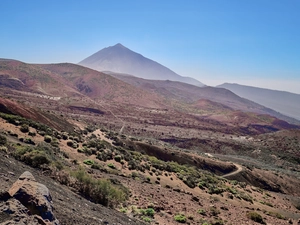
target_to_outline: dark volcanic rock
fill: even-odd
[[[11,187],[8,192],[1,193],[0,198],[1,203],[0,206],[0,220],[1,224],[28,224],[32,225],[36,224],[55,225],[59,225],[59,221],[55,217],[53,214],[52,199],[48,189],[45,185],[38,183],[30,172],[26,171],[19,178]]]

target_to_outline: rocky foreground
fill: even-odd
[[[38,171],[0,153],[0,225],[11,225],[15,224],[22,225],[35,225],[39,224],[52,225],[72,225],[76,224],[85,225],[100,225],[104,224],[111,225],[141,225],[145,223],[136,220],[116,211],[91,202],[83,198],[79,195],[73,192],[66,187],[57,183],[52,179],[43,175]]]
[[[39,224],[46,225],[60,225],[59,221],[55,217],[53,213],[52,198],[47,187],[40,183],[38,183],[30,172],[26,171],[19,178],[12,186],[8,191],[1,192],[0,197],[1,202],[0,209],[0,218],[1,224],[26,224],[35,225]]]

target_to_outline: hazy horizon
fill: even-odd
[[[300,53],[299,32],[300,18],[298,14],[300,2],[295,0],[281,1],[259,1],[243,2],[235,0],[227,1],[192,1],[186,2],[162,1],[152,1],[146,2],[134,0],[123,2],[117,1],[101,2],[94,0],[88,2],[80,1],[58,1],[44,2],[30,0],[16,3],[8,1],[0,1],[0,7],[4,9],[0,16],[2,29],[0,58],[9,58],[31,63],[47,63],[66,62],[77,63],[87,57],[103,48],[120,43],[132,50],[167,67],[182,76],[192,77],[209,86],[215,86],[226,82],[291,92],[300,94]]]

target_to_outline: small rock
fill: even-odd
[[[14,173],[9,171],[8,174],[12,176],[16,176],[15,175]]]
[[[181,193],[179,192],[182,191],[178,188],[173,188],[173,191]]]
[[[192,199],[194,201],[199,202],[199,198],[197,196],[193,196]]]

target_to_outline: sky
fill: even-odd
[[[195,78],[207,85],[213,86],[228,82],[279,90],[283,90],[300,94],[300,0],[294,0],[163,0],[111,0],[107,1],[97,0],[82,1],[76,0],[53,0],[49,1],[33,0],[20,1],[0,0],[1,11],[0,18],[0,58],[7,58],[14,59],[29,63],[53,63],[66,62],[77,63],[87,57],[103,48],[120,43],[128,48],[169,68],[182,76],[187,76]]]

